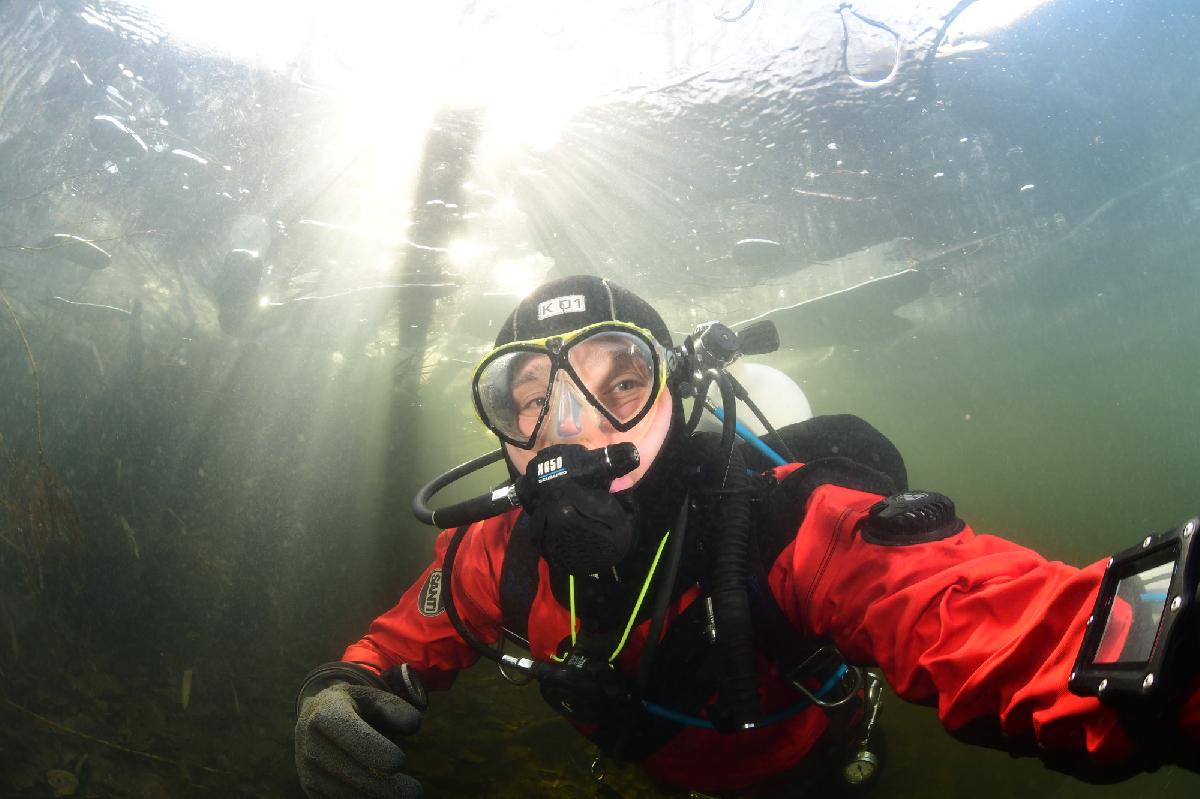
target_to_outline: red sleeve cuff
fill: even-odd
[[[1178,727],[1195,742],[1200,745],[1200,674],[1193,676],[1184,697],[1180,711],[1177,717]]]

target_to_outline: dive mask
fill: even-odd
[[[594,412],[617,432],[628,432],[649,414],[667,379],[665,350],[646,329],[626,322],[605,321],[552,337],[508,343],[494,350],[476,368],[472,383],[475,408],[483,423],[503,441],[522,450],[532,450],[544,430],[558,441],[569,441],[582,430],[585,415]]]

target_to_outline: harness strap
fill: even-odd
[[[766,577],[775,559],[801,526],[808,497],[821,485],[830,483],[886,495],[907,484],[901,460],[898,467],[880,471],[855,458],[820,457],[783,479],[757,511],[752,529],[748,582],[754,632],[758,649],[774,661],[783,676],[820,657],[830,644],[801,634],[791,623],[769,590]],[[673,619],[662,639],[643,699],[686,715],[701,715],[720,682],[721,659],[705,635],[708,619],[701,596]],[[505,634],[527,648],[529,616],[539,588],[538,554],[526,516],[522,513],[511,534],[501,573],[500,596]],[[623,718],[600,724],[589,737],[603,749],[620,748],[619,756],[635,760],[649,756],[680,731],[680,723],[642,711],[633,719]],[[791,434],[800,442],[823,429],[820,425],[804,423]],[[864,423],[861,424],[890,447],[890,443]],[[851,713],[855,702],[844,708]]]
[[[530,612],[538,591],[540,581],[538,564],[540,555],[533,539],[533,532],[526,513],[521,513],[510,534],[501,571],[499,593],[504,634],[526,649],[530,647],[528,626]]]
[[[704,633],[707,623],[703,597],[698,596],[670,624],[658,647],[644,699],[691,716],[699,715],[712,697],[719,682],[721,664],[717,649],[710,644]],[[637,761],[648,757],[677,735],[681,728],[679,723],[641,710],[634,719],[615,718],[596,727],[588,737],[604,751],[622,758]]]

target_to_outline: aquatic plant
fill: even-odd
[[[72,494],[63,480],[47,463],[43,439],[42,408],[37,364],[24,329],[14,308],[5,294],[0,291],[0,302],[6,308],[20,338],[32,377],[32,401],[35,417],[36,463],[31,463],[9,451],[5,453],[7,462],[6,479],[0,487],[0,506],[9,523],[0,526],[0,538],[8,551],[16,550],[29,589],[36,593],[45,587],[44,553],[53,541],[77,546],[83,539],[79,512]],[[0,435],[0,449],[5,444]]]

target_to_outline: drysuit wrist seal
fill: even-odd
[[[304,679],[297,695],[296,708],[297,715],[304,700],[316,695],[326,688],[339,683],[365,686],[395,694],[422,712],[429,706],[425,688],[413,670],[406,664],[391,667],[381,674],[366,666],[349,662],[337,661],[324,664],[313,669]]]
[[[1118,709],[1126,722],[1151,729],[1169,713],[1195,669],[1200,641],[1197,595],[1200,571],[1200,518],[1193,517],[1178,527],[1162,533],[1147,535],[1139,544],[1114,555],[1108,562],[1068,687],[1078,695],[1095,696]]]

